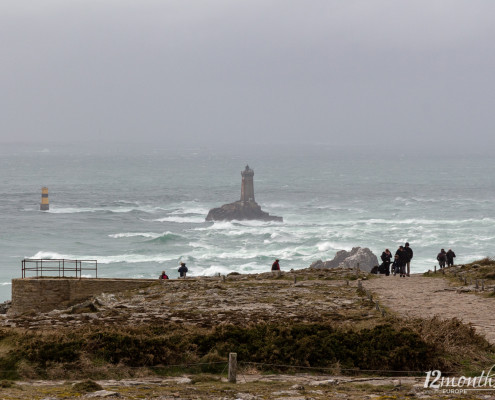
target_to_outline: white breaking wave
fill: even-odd
[[[218,234],[219,234],[227,236],[241,236],[243,235],[252,234],[251,232],[245,231],[238,229],[240,230],[222,231],[218,232]]]
[[[179,255],[163,254],[148,255],[136,254],[127,254],[104,256],[97,256],[93,255],[87,256],[79,256],[46,251],[40,251],[33,256],[28,258],[35,259],[56,259],[89,260],[96,260],[100,264],[125,263],[140,263],[153,262],[160,263],[174,261],[179,257]]]
[[[66,214],[81,213],[85,213],[101,211],[101,209],[91,208],[57,208],[52,205],[51,207],[50,205],[50,210],[44,212],[58,214]]]
[[[120,255],[105,256],[95,257],[99,264],[127,263],[133,264],[134,263],[146,263],[148,262],[161,263],[174,261],[179,255],[173,256],[169,254],[157,254],[153,255],[133,254],[124,254]]]
[[[46,211],[47,213],[60,214],[91,213],[103,212],[120,213],[127,213],[137,211],[148,213],[154,213],[165,210],[163,208],[159,207],[144,205],[121,206],[115,207],[111,206],[107,207],[63,207],[59,208],[55,205],[51,205],[49,210]]]
[[[40,251],[31,257],[27,258],[34,259],[80,259],[82,260],[84,258],[77,257],[73,255],[63,254],[58,253],[56,252],[44,251]],[[90,258],[85,258],[88,259]]]
[[[236,268],[237,273],[238,272],[245,273],[260,273],[267,272],[271,270],[271,265],[267,264],[266,265],[257,263],[255,262],[250,262],[252,263],[243,264]],[[284,269],[283,266],[282,264],[282,269]]]
[[[185,223],[204,223],[206,218],[202,217],[191,217],[167,216],[169,217],[158,218],[160,219],[155,219],[152,221],[161,222],[166,222]]]
[[[349,248],[349,247],[344,248],[342,243],[328,242],[329,241],[325,242],[321,242],[316,245],[318,250],[321,252],[324,252],[330,250],[345,250],[350,251],[353,247]]]
[[[278,226],[283,225],[283,222],[275,221],[271,221],[251,220],[234,220],[231,222],[235,225],[238,225],[250,227],[263,227]]]
[[[213,248],[207,248],[211,251],[203,251],[202,248],[196,248],[192,254],[196,260],[202,261],[215,260],[245,260],[256,259],[260,257],[266,257],[279,258],[292,259],[295,257],[302,257],[311,256],[316,253],[315,249],[311,247],[305,247],[301,246],[295,247],[290,247],[284,248],[261,248],[257,247],[249,248],[245,248],[227,252],[215,252]]]
[[[493,223],[495,220],[491,218],[487,218],[473,219],[474,218],[460,220],[450,219],[443,220],[435,219],[427,219],[423,218],[419,219],[411,218],[400,220],[389,219],[371,218],[372,219],[352,220],[339,220],[329,221],[323,224],[328,227],[337,226],[349,226],[370,225],[388,225],[392,227],[395,225],[441,225],[445,224],[450,225],[454,225],[478,223]]]
[[[495,236],[491,236],[489,237],[475,237],[476,240],[485,241],[491,241],[495,239]]]
[[[204,220],[209,211],[208,209],[199,207],[192,207],[190,208],[182,208],[174,211],[169,214],[174,215],[186,215],[195,214],[202,215]]]
[[[210,267],[202,269],[200,268],[195,268],[194,272],[194,276],[213,276],[219,273],[224,275],[229,273],[233,271],[233,270],[221,265],[211,265]]]
[[[168,231],[167,232],[161,233],[143,232],[145,233],[135,232],[121,233],[108,235],[109,237],[116,238],[125,238],[138,237],[153,238],[157,238],[164,235],[172,234],[172,232]]]
[[[226,221],[217,221],[207,228],[205,228],[203,229],[217,230],[234,229],[235,227],[232,222]]]
[[[213,249],[213,246],[209,245],[205,243],[193,242],[189,242],[188,245],[193,248],[197,248],[211,250]]]

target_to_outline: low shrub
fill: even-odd
[[[84,381],[76,383],[72,386],[73,391],[80,393],[88,393],[103,390],[103,387],[97,383],[92,380],[88,380],[90,379]]]
[[[171,372],[218,373],[224,371],[230,352],[237,352],[239,363],[254,363],[259,370],[299,371],[298,367],[333,368],[337,365],[344,374],[350,370],[421,371],[436,369],[451,371],[464,368],[464,365],[493,360],[495,350],[470,327],[457,320],[403,320],[361,328],[355,326],[346,328],[332,323],[280,324],[261,324],[249,326],[226,325],[211,329],[171,325],[160,325],[132,327],[102,327],[38,334],[28,332],[15,334],[17,347],[0,358],[0,369],[10,371],[8,375],[4,372],[0,379],[18,379],[17,366],[22,364],[27,371],[40,377],[52,376],[51,371],[65,371],[70,378],[93,376],[90,368],[97,369],[100,377],[110,377],[117,373],[128,374],[148,368],[158,374],[167,374]]]

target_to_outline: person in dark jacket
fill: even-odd
[[[163,271],[162,272],[159,277],[160,281],[161,280],[169,279],[169,278],[166,273],[167,272]]]
[[[454,259],[456,256],[452,249],[449,249],[446,254],[447,264],[449,267],[454,265]]]
[[[395,255],[393,264],[392,265],[392,272],[394,276],[398,273],[400,273],[400,268],[399,255]]]
[[[405,267],[406,269],[407,258],[407,254],[403,246],[400,246],[395,255],[398,256],[398,260],[399,270],[400,277],[404,277],[406,276]]]
[[[409,278],[410,274],[410,264],[411,260],[413,257],[413,252],[408,242],[405,243],[404,251],[405,251],[407,256],[406,267],[406,274]]]
[[[382,273],[383,273],[387,276],[389,276],[390,272],[390,268],[389,268],[391,263],[392,255],[389,249],[387,249],[382,253],[381,257],[382,263],[379,268],[381,274]]]
[[[180,277],[185,278],[186,276],[187,271],[188,273],[188,268],[187,268],[185,263],[183,262],[180,263],[180,268],[178,270]]]
[[[279,261],[277,258],[272,265],[271,270],[274,271],[280,271],[280,268]]]
[[[444,268],[446,263],[447,258],[446,253],[444,249],[441,249],[440,253],[438,253],[437,258],[437,259],[439,263],[440,268]]]

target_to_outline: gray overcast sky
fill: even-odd
[[[0,5],[0,40],[2,52],[0,67],[0,143],[52,141],[62,143],[76,140],[149,142],[153,144],[181,143],[244,142],[247,136],[260,143],[297,142],[339,144],[386,144],[390,152],[402,142],[431,147],[447,143],[466,148],[495,148],[494,128],[495,116],[495,0],[361,0],[300,0],[159,0],[1,0]]]

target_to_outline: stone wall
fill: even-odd
[[[148,286],[157,281],[153,279],[133,279],[81,278],[25,278],[25,279],[12,279],[12,304],[8,314],[20,314],[28,312],[46,312],[55,309],[62,309],[74,304],[81,302],[101,293],[114,293]]]

